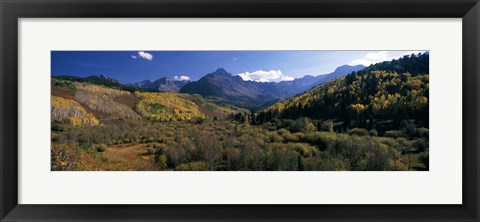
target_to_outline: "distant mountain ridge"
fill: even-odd
[[[178,80],[171,78],[167,77],[163,77],[153,82],[149,80],[145,80],[140,82],[134,83],[129,85],[139,88],[154,89],[161,91],[174,92],[179,92],[182,87],[187,84],[191,82],[187,80]]]
[[[118,89],[125,90],[130,92],[139,91],[159,91],[157,90],[152,90],[140,88],[137,88],[133,86],[127,85],[121,83],[117,80],[115,79],[102,74],[102,75],[98,76],[94,75],[86,77],[81,77],[65,75],[57,76],[52,76],[52,78],[60,80],[67,80],[81,82],[88,83],[105,86]]]
[[[273,82],[266,82],[246,81],[237,75],[233,75],[222,68],[217,69],[215,72],[207,74],[198,81],[187,84],[178,91],[184,93],[199,94],[210,99],[227,102],[242,106],[245,105],[257,106],[279,100],[305,92],[315,86],[336,78],[344,76],[354,71],[362,70],[366,67],[362,65],[353,66],[346,65],[338,67],[334,72],[325,75],[313,76],[308,75],[291,81]]]
[[[181,88],[180,93],[199,94],[210,99],[232,103],[238,105],[259,105],[288,95],[287,92],[279,87],[274,83],[262,83],[250,81],[245,81],[238,75],[233,75],[222,68],[218,68],[215,72],[207,74],[195,82],[190,83]]]
[[[365,68],[365,66],[361,65],[352,66],[348,65],[345,65],[338,67],[331,73],[315,76],[307,75],[301,78],[296,79],[292,81],[283,81],[278,83],[281,87],[288,88],[290,96],[296,95],[297,94],[302,93],[314,87],[315,86],[329,81],[346,75],[352,73],[352,72],[361,70]]]
[[[266,82],[246,81],[237,75],[233,75],[221,67],[215,71],[204,76],[197,81],[182,80],[168,77],[163,77],[154,81],[146,80],[134,83],[123,84],[116,80],[105,75],[84,77],[68,76],[56,76],[52,78],[91,83],[115,88],[125,90],[132,92],[138,91],[157,92],[176,92],[194,94],[198,94],[213,101],[225,102],[242,107],[246,107],[253,108],[300,94],[318,85],[339,77],[344,76],[354,71],[358,71],[366,68],[362,65],[354,66],[345,65],[339,67],[332,73],[316,76],[307,75],[292,81],[272,82]]]

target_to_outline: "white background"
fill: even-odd
[[[19,137],[19,204],[181,204],[185,203],[248,204],[255,203],[284,204],[288,203],[323,204],[461,204],[462,186],[462,139],[461,64],[462,58],[461,19],[20,19],[19,24]],[[276,50],[280,49],[297,50],[430,50],[430,172],[50,172],[50,50]]]

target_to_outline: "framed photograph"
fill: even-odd
[[[310,1],[216,1],[210,0],[188,1],[93,1],[87,0],[39,1],[16,1],[2,0],[1,5],[0,146],[0,215],[1,221],[97,221],[102,220],[155,221],[370,221],[479,221],[479,154],[478,150],[479,102],[479,20],[480,6],[477,0],[353,1],[314,0]]]

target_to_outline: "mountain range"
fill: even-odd
[[[347,65],[342,66],[338,67],[331,73],[315,76],[307,75],[301,78],[298,78],[292,81],[283,81],[278,83],[279,86],[289,90],[289,95],[292,96],[297,94],[302,93],[310,89],[315,86],[346,75],[355,71],[359,71],[367,67],[360,65],[353,66]]]
[[[305,92],[315,86],[336,78],[344,76],[354,71],[362,70],[366,67],[362,65],[353,66],[345,65],[337,68],[334,72],[325,75],[313,76],[308,75],[291,81],[273,82],[265,82],[245,81],[239,76],[235,76],[228,72],[222,68],[217,69],[215,72],[207,74],[199,80],[185,85],[179,92],[184,93],[199,94],[212,100],[222,101],[241,106],[257,106],[274,101],[279,100]]]
[[[211,100],[221,101],[231,103],[237,105],[244,106],[249,104],[254,105],[260,105],[267,102],[288,96],[288,92],[274,83],[263,83],[251,81],[245,81],[239,76],[234,76],[223,68],[219,68],[214,72],[206,75],[195,82],[190,83],[186,85],[179,91],[180,93],[199,94]]]
[[[167,77],[163,77],[155,81],[145,80],[140,82],[123,84],[116,80],[105,75],[95,76],[91,76],[83,78],[72,76],[57,76],[56,78],[97,84],[129,91],[172,92],[176,92],[192,94],[198,94],[210,100],[220,102],[224,102],[241,107],[250,108],[257,107],[300,94],[318,85],[334,79],[365,68],[363,65],[352,66],[344,65],[337,68],[334,72],[322,75],[314,76],[308,75],[291,81],[273,82],[266,82],[246,81],[237,75],[233,75],[221,67],[215,71],[204,76],[197,81],[182,80]]]
[[[127,84],[137,88],[152,89],[169,92],[179,92],[180,89],[185,85],[191,82],[187,80],[179,80],[167,77],[163,77],[159,79],[154,81],[146,80],[139,82],[131,84]]]

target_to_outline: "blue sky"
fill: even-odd
[[[146,80],[155,80],[165,76],[196,80],[218,68],[223,68],[235,75],[239,75],[245,80],[278,82],[284,80],[291,80],[308,75],[315,76],[332,72],[336,67],[347,64],[352,65],[362,64],[367,66],[373,63],[395,59],[407,54],[419,51],[152,51],[143,50],[139,51],[51,51],[51,71],[53,76],[64,75],[70,75],[83,77],[102,74],[116,79],[123,83],[131,83]]]

